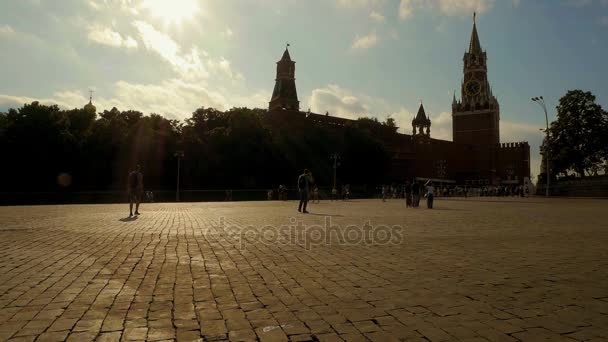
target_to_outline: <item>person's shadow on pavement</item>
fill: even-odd
[[[128,217],[119,219],[119,221],[125,222],[129,222],[132,221],[137,220],[138,216],[130,216],[132,217]]]

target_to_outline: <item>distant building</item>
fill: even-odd
[[[482,50],[474,20],[468,49],[464,56],[464,73],[461,88],[461,99],[457,100],[455,93],[452,101],[453,141],[440,140],[431,138],[431,120],[421,103],[416,116],[412,122],[413,131],[411,135],[390,132],[385,135],[383,141],[392,158],[391,175],[393,181],[401,182],[412,179],[432,179],[438,182],[460,184],[478,185],[523,184],[525,178],[530,177],[530,145],[526,142],[500,143],[500,110],[498,100],[493,94],[488,78],[486,52]],[[338,126],[346,125],[353,120],[331,116],[327,113],[321,114],[300,111],[295,82],[295,64],[286,48],[281,59],[277,64],[277,74],[268,112],[270,116],[287,120],[309,120],[319,124]]]
[[[96,114],[96,108],[92,103],[92,90],[90,93],[90,99],[89,103],[86,104],[83,108],[85,111],[94,114]]]

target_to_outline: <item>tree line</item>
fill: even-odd
[[[385,181],[390,167],[390,157],[382,142],[382,135],[397,130],[393,119],[382,122],[372,118],[361,118],[342,127],[316,124],[310,121],[271,117],[262,109],[234,108],[224,111],[211,108],[198,108],[185,120],[171,120],[154,113],[148,115],[132,110],[120,111],[116,107],[97,114],[89,108],[64,110],[55,105],[47,105],[33,102],[0,114],[0,150],[3,162],[0,172],[0,182],[3,192],[23,192],[67,190],[74,191],[125,190],[128,172],[140,164],[145,177],[145,188],[152,190],[171,190],[175,188],[177,173],[175,152],[183,151],[185,156],[181,160],[180,182],[182,189],[270,189],[282,184],[293,187],[298,176],[304,168],[310,168],[316,181],[320,186],[331,187],[333,172],[333,160],[329,157],[334,153],[341,154],[338,184],[378,184]]]

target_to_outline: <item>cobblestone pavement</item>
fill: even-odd
[[[126,220],[127,205],[93,205],[0,207],[0,340],[23,341],[215,340],[318,341],[463,340],[473,341],[608,340],[608,200],[530,199],[500,199],[436,200],[436,210],[406,209],[402,201],[359,200],[310,204],[311,215],[297,214],[294,202],[143,204],[140,218]],[[352,244],[358,227],[364,227],[367,220],[379,239]],[[320,243],[321,225],[301,233],[303,227],[326,224],[329,216],[334,232],[326,245]],[[301,227],[277,236],[268,225]],[[387,227],[377,228],[381,224],[402,226],[402,231],[392,230],[391,243],[386,243]],[[341,243],[338,233],[348,232]]]

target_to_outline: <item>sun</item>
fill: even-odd
[[[142,7],[148,10],[152,16],[159,18],[167,25],[179,25],[193,18],[200,10],[198,0],[143,0]]]

